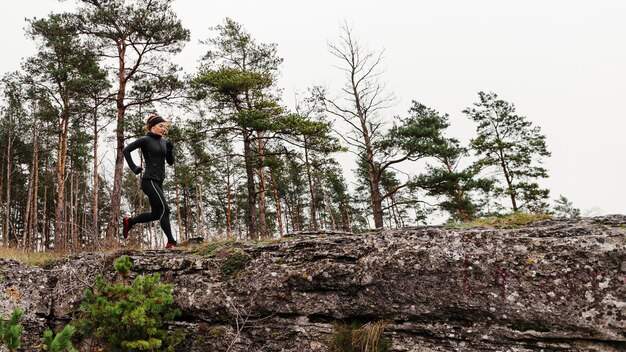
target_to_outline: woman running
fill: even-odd
[[[147,195],[151,208],[151,212],[142,213],[134,217],[123,217],[123,237],[127,239],[129,230],[136,224],[159,220],[162,229],[167,237],[166,248],[170,248],[175,247],[177,243],[172,235],[169,219],[170,212],[162,188],[163,181],[165,177],[165,160],[170,165],[174,164],[173,147],[172,142],[162,137],[166,133],[169,122],[157,115],[151,115],[148,119],[146,124],[147,134],[135,140],[124,148],[123,152],[128,165],[135,175],[143,172],[141,184],[142,191]],[[133,162],[131,152],[139,148],[143,155],[145,170]]]

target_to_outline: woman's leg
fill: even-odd
[[[176,243],[176,242],[172,235],[170,221],[169,219],[170,215],[170,210],[165,197],[164,193],[162,189],[162,183],[157,182],[153,180],[153,186],[158,194],[163,206],[163,210],[159,218],[161,227],[165,234],[169,243]]]
[[[165,204],[162,199],[153,183],[157,183],[155,181],[146,179],[142,180],[141,187],[143,192],[145,193],[149,200],[151,211],[140,214],[130,219],[129,222],[131,227],[138,223],[143,223],[158,220],[163,212],[163,204]]]
[[[157,220],[159,220],[161,227],[165,234],[169,243],[176,243],[172,235],[170,222],[169,219],[170,211],[166,201],[164,193],[162,189],[162,183],[152,180],[142,180],[142,190],[148,197],[151,207],[151,212],[147,213],[143,213],[131,219],[130,220],[130,225]]]

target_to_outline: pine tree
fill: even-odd
[[[209,97],[213,103],[211,109],[217,112],[216,121],[209,121],[220,128],[219,133],[226,133],[243,141],[243,155],[246,174],[247,200],[247,222],[249,236],[254,239],[264,235],[266,231],[263,227],[263,209],[258,209],[258,196],[264,197],[264,189],[259,191],[255,181],[255,169],[259,164],[256,159],[263,157],[264,151],[263,147],[265,131],[269,130],[273,119],[282,112],[276,97],[276,78],[282,58],[278,57],[275,44],[258,44],[244,28],[230,18],[226,18],[224,24],[211,28],[218,32],[217,37],[207,40],[210,48],[204,58],[203,65],[192,83],[200,100]],[[259,171],[259,181],[264,182],[263,173]]]
[[[21,308],[17,308],[13,310],[13,311],[8,321],[6,323],[0,316],[0,343],[3,343],[6,348],[10,351],[14,351],[20,349],[21,343],[20,336],[24,328],[18,322],[22,317],[24,312]]]
[[[65,326],[62,331],[55,335],[51,330],[45,330],[44,335],[43,350],[49,352],[78,352],[73,346],[71,341],[76,329],[72,324]]]
[[[479,92],[479,102],[474,103],[474,107],[469,107],[462,111],[471,119],[477,123],[477,136],[471,140],[471,148],[480,159],[476,164],[481,169],[488,168],[496,171],[501,177],[499,184],[494,187],[495,197],[508,196],[511,202],[512,210],[542,211],[547,208],[545,201],[549,195],[549,190],[541,188],[535,180],[548,177],[547,169],[541,166],[543,159],[551,155],[546,146],[546,139],[539,127],[535,126],[523,116],[516,114],[516,109],[514,105],[500,98],[494,93]]]
[[[416,178],[413,186],[426,190],[426,195],[438,199],[444,198],[437,205],[449,213],[453,220],[469,221],[482,211],[482,205],[475,199],[474,194],[478,192],[483,193],[489,191],[493,182],[489,179],[478,177],[479,169],[471,165],[464,168],[459,167],[462,158],[468,154],[467,149],[460,146],[460,142],[453,138],[442,137],[441,143],[432,145],[431,156],[437,163],[428,163],[426,173],[421,174]],[[437,122],[442,130],[449,127],[448,114],[442,114],[418,102],[414,102],[413,112],[422,119],[432,119]]]
[[[82,317],[79,322],[79,328],[82,333],[93,336],[106,346],[107,350],[124,351],[169,351],[176,342],[176,337],[169,333],[164,325],[167,321],[171,321],[181,312],[175,307],[170,284],[160,284],[160,274],[144,275],[139,275],[129,284],[127,283],[132,266],[132,262],[128,256],[122,256],[113,263],[118,274],[120,283],[110,285],[106,283],[102,275],[98,276],[93,287],[85,290],[84,295],[84,300],[81,306]]]
[[[562,218],[579,218],[581,214],[580,213],[580,209],[574,207],[573,203],[569,199],[562,195],[561,194],[555,202],[553,210],[556,216]]]

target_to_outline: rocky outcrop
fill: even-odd
[[[34,351],[45,326],[61,326],[70,321],[81,300],[84,288],[92,283],[99,272],[112,279],[113,260],[123,254],[129,255],[134,262],[133,275],[159,272],[164,282],[172,283],[176,302],[184,314],[171,327],[183,328],[188,337],[176,350],[185,351],[328,351],[327,341],[334,332],[333,323],[386,321],[385,336],[391,340],[391,351],[626,351],[626,216],[609,216],[572,221],[548,221],[518,229],[421,227],[398,230],[386,230],[363,235],[337,234],[302,234],[274,242],[250,244],[234,243],[168,251],[121,252],[113,254],[86,253],[69,257],[44,269],[0,259],[0,287],[5,297],[0,302],[0,315],[7,316],[14,305],[25,308],[24,350]]]

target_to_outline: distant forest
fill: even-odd
[[[467,146],[447,134],[449,117],[414,99],[404,116],[389,116],[394,97],[381,82],[382,53],[364,50],[347,24],[327,48],[336,65],[328,68],[343,74],[343,85],[332,87],[307,87],[291,110],[285,106],[277,81],[282,60],[274,43],[259,43],[242,25],[228,18],[211,28],[197,72],[185,73],[172,62],[191,36],[172,9],[170,0],[103,1],[82,0],[74,12],[51,14],[47,18],[27,20],[26,33],[38,48],[36,55],[24,59],[20,70],[2,76],[0,110],[0,245],[34,251],[62,250],[71,252],[99,248],[119,240],[122,216],[136,213],[149,207],[137,177],[126,166],[121,151],[127,143],[145,134],[145,120],[154,112],[174,121],[166,138],[173,142],[176,163],[167,169],[165,185],[175,234],[181,242],[194,237],[252,239],[277,239],[290,232],[326,230],[360,232],[378,228],[396,228],[424,224],[430,213],[444,212],[452,223],[516,212],[576,215],[576,210],[563,195],[555,204],[548,204],[549,190],[541,188],[538,181],[549,176],[542,164],[550,155],[542,131],[517,112],[514,104],[501,99],[494,92],[480,92],[462,113],[475,122],[476,133]],[[164,238],[156,223],[134,229],[129,243],[145,248],[162,246]],[[352,166],[337,161],[341,153],[351,153],[356,161]],[[345,175],[354,172],[350,186]]]

